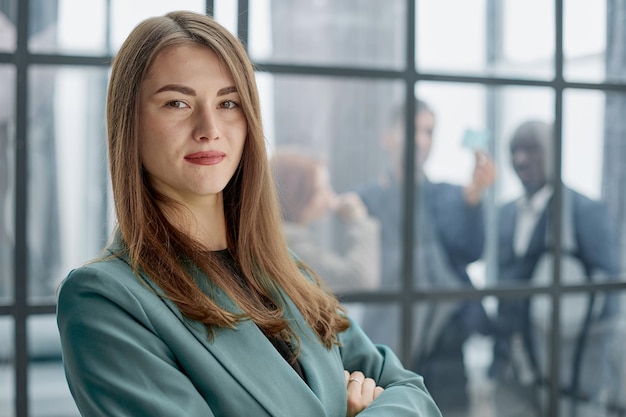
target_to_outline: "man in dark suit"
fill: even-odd
[[[591,280],[610,279],[618,274],[615,239],[607,208],[601,203],[590,199],[566,187],[562,188],[562,213],[554,213],[555,174],[551,168],[554,157],[554,137],[551,125],[540,121],[529,121],[520,125],[514,133],[510,145],[512,165],[524,189],[524,195],[515,201],[506,204],[499,210],[498,279],[502,285],[552,284],[551,243],[551,218],[561,219],[562,284],[581,284]],[[489,374],[495,378],[497,416],[541,416],[546,403],[547,383],[549,376],[550,301],[548,296],[536,296],[532,298],[509,298],[500,300],[495,328],[494,358]],[[565,415],[573,415],[572,410],[587,406],[601,396],[611,377],[608,349],[611,330],[608,325],[616,310],[616,300],[603,294],[566,294],[561,300],[561,334],[563,338],[560,356],[561,412]]]
[[[492,160],[483,152],[476,152],[476,163],[472,181],[465,187],[443,183],[433,183],[426,178],[423,168],[431,149],[435,124],[435,113],[426,103],[418,100],[416,104],[415,163],[415,203],[416,217],[414,233],[415,244],[413,253],[414,267],[412,281],[415,288],[446,288],[451,289],[474,288],[466,271],[467,265],[481,258],[485,236],[481,200],[483,191],[493,183],[495,174]],[[466,416],[469,408],[463,346],[469,335],[477,331],[486,334],[490,331],[487,317],[479,301],[419,303],[414,308],[413,325],[412,362],[409,366],[424,376],[426,386],[446,417]],[[404,229],[402,209],[403,112],[399,110],[392,115],[391,129],[382,141],[390,164],[389,169],[379,181],[362,187],[359,192],[370,214],[379,220],[381,227],[381,245],[382,255],[381,286],[383,290],[399,290],[401,285],[403,233]],[[363,326],[370,337],[377,342],[393,345],[394,331],[398,328],[396,310],[368,308],[363,319]]]

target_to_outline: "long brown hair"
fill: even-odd
[[[113,62],[107,100],[107,122],[110,170],[119,231],[128,251],[128,256],[135,271],[142,270],[151,278],[188,318],[202,322],[210,330],[216,327],[235,327],[238,320],[249,317],[267,334],[279,334],[286,338],[297,338],[296,334],[283,317],[285,302],[280,296],[279,287],[292,300],[324,345],[330,348],[337,340],[337,334],[350,326],[337,300],[322,288],[317,278],[311,281],[302,277],[301,265],[295,262],[289,253],[281,228],[281,221],[275,189],[268,163],[260,114],[260,106],[253,67],[241,43],[224,28],[208,16],[183,11],[146,19],[134,29],[120,49]],[[247,121],[248,131],[240,164],[236,173],[224,190],[224,205],[226,214],[228,247],[240,269],[249,290],[242,289],[214,254],[208,253],[198,244],[168,222],[157,202],[163,203],[163,197],[154,191],[143,171],[139,149],[138,112],[138,98],[141,84],[158,54],[170,46],[191,43],[209,48],[217,54],[231,73],[241,100],[241,105]],[[189,267],[180,259],[188,259],[231,296],[244,312],[241,316],[222,308],[201,291],[189,272]]]

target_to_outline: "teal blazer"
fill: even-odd
[[[286,314],[299,333],[301,352],[299,360],[307,379],[308,385],[296,373],[253,322],[244,320],[234,329],[217,329],[211,341],[204,326],[184,317],[173,303],[159,296],[160,290],[148,276],[136,277],[125,259],[115,256],[70,271],[60,287],[58,297],[57,320],[61,338],[65,371],[71,392],[82,415],[90,417],[210,417],[252,417],[273,416],[296,417],[345,417],[347,404],[344,371],[360,370],[386,390],[358,416],[441,417],[440,412],[425,387],[421,376],[405,369],[389,348],[374,345],[354,321],[349,329],[339,335],[341,346],[326,349],[289,299]],[[227,295],[205,277],[199,276],[196,281],[221,305],[234,311],[241,311]]]

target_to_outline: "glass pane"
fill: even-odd
[[[502,298],[493,317],[494,327],[493,359],[488,368],[489,386],[486,390],[473,386],[471,392],[493,392],[491,403],[497,416],[546,416],[549,400],[552,337],[559,337],[559,416],[606,416],[619,415],[626,410],[622,394],[625,380],[624,355],[623,348],[626,332],[624,316],[619,307],[624,301],[624,294],[615,292],[565,293],[560,300],[560,332],[555,336],[552,326],[552,298],[547,295],[536,295],[529,298]],[[466,357],[470,356],[466,344]]]
[[[623,411],[623,399],[624,355],[622,347],[624,342],[623,317],[619,312],[620,293],[598,292],[596,293],[574,293],[563,296],[561,300],[561,314],[560,379],[563,390],[560,399],[561,415],[577,415],[582,416],[611,415],[617,401],[621,402]]]
[[[338,78],[283,76],[259,76],[268,139],[271,147],[273,171],[276,179],[283,208],[285,234],[292,250],[315,270],[322,279],[336,292],[363,291],[377,289],[382,285],[387,291],[399,282],[396,276],[380,276],[380,228],[377,220],[368,215],[366,207],[354,192],[377,181],[378,176],[387,166],[378,153],[371,150],[380,146],[387,113],[383,110],[392,104],[391,98],[401,93],[400,83],[387,81],[357,80]],[[390,280],[381,284],[381,278]]]
[[[503,208],[521,195],[522,190],[510,161],[509,141],[514,129],[525,120],[553,120],[553,91],[546,88],[507,87],[493,88],[477,85],[437,83],[419,83],[416,95],[421,99],[416,105],[415,165],[418,170],[419,180],[416,184],[416,205],[413,261],[414,265],[414,282],[417,287],[454,288],[480,288],[502,282],[506,277],[497,275],[498,262],[500,268],[510,267],[509,262],[518,259],[512,251],[512,223],[507,220],[505,225],[499,226],[497,221],[499,207]],[[389,224],[382,222],[383,234],[389,234]],[[396,135],[401,135],[402,127],[395,127]],[[399,232],[392,241],[403,239]],[[383,247],[383,265],[386,262]]]
[[[75,67],[34,67],[29,74],[29,158],[29,199],[28,222],[29,274],[28,293],[31,300],[39,302],[54,302],[54,295],[59,282],[71,268],[98,254],[104,246],[109,232],[107,220],[107,170],[106,144],[103,120],[107,79],[107,69]]]
[[[492,358],[487,371],[490,387],[488,391],[492,393],[490,404],[494,409],[496,416],[527,416],[532,417],[547,416],[546,410],[549,403],[550,354],[551,338],[553,333],[551,327],[551,299],[546,295],[536,295],[529,298],[518,298],[508,297],[498,300],[496,312],[492,317],[494,325]]]
[[[367,209],[355,192],[336,193],[330,181],[329,167],[325,160],[305,151],[279,147],[271,158],[272,169],[276,182],[283,214],[283,229],[290,249],[305,263],[338,295],[358,291],[369,291],[378,289],[380,285],[380,228],[378,222],[367,214]]]
[[[212,15],[214,19],[226,28],[232,33],[236,35],[238,34],[237,28],[238,22],[238,3],[231,0],[213,0],[213,13]],[[255,14],[254,18],[255,22],[260,17]],[[257,4],[259,2],[253,2],[253,4]]]
[[[480,167],[492,148],[490,136],[487,132],[486,98],[488,92],[484,86],[470,84],[418,83],[416,91],[415,135],[413,139],[415,149],[414,162],[416,173],[414,182],[415,204],[414,212],[413,285],[420,288],[434,287],[442,289],[471,288],[472,282],[468,272],[470,264],[480,261],[486,233],[480,201],[483,193],[477,193],[475,200],[466,199],[464,190],[470,183],[479,157]],[[405,150],[403,120],[396,118],[395,124],[388,126],[386,154],[398,168],[402,166]],[[392,225],[387,215],[381,214],[381,226],[384,234],[398,245],[402,244],[404,228]],[[383,251],[383,262],[386,267],[400,269],[399,258],[385,247]],[[398,193],[401,187],[401,175],[396,168],[391,187],[383,186],[389,190],[395,187]],[[484,285],[484,273],[475,272],[476,285]]]
[[[11,417],[15,416],[15,411],[14,407],[15,399],[15,384],[14,351],[14,322],[11,316],[0,316],[0,385],[3,389],[0,389],[0,415]]]
[[[554,34],[554,3],[541,0],[496,2],[484,0],[477,0],[460,2],[452,0],[426,0],[417,2],[416,15],[416,64],[420,72],[450,72],[507,76],[516,76],[547,79],[553,76]],[[532,30],[529,30],[528,22],[532,22]]]
[[[623,307],[626,303],[626,291],[607,293],[597,293],[595,302],[600,306],[604,306],[603,301],[607,302],[608,306],[597,319],[593,321],[586,339],[587,346],[582,355],[584,361],[580,373],[580,383],[582,388],[593,380],[583,381],[584,378],[600,378],[597,389],[594,393],[594,399],[597,399],[599,407],[609,411],[604,415],[626,415],[626,399],[623,394],[626,387],[626,353],[623,348],[626,343],[626,318]],[[598,370],[602,371],[601,375],[595,376],[592,372],[596,371],[594,361],[602,365]],[[598,352],[594,353],[594,346]],[[602,415],[600,412],[595,415]],[[598,353],[605,356],[601,357]]]
[[[604,54],[606,62],[606,81],[613,82],[623,82],[626,78],[626,64],[623,52],[626,42],[626,36],[623,30],[623,16],[626,11],[626,5],[622,2],[612,0],[607,2],[606,11],[606,50]],[[601,6],[605,2],[599,2]],[[597,18],[602,22],[601,17]]]
[[[495,207],[487,216],[488,232],[485,255],[486,271],[486,282],[490,285],[526,285],[532,276],[532,266],[547,245],[546,237],[547,205],[550,194],[549,187],[544,188],[548,177],[553,177],[553,172],[549,168],[547,174],[544,162],[550,158],[538,143],[550,142],[551,134],[550,125],[554,119],[554,96],[552,90],[543,88],[510,87],[499,90],[494,107],[498,109],[496,119],[496,168],[497,176],[494,188],[494,201]],[[527,204],[527,195],[532,197],[532,205]],[[534,209],[529,213],[528,206]],[[540,189],[544,190],[540,193],[535,192]]]
[[[31,32],[29,40],[29,47],[33,52],[90,55],[100,55],[116,51],[133,27],[142,20],[151,16],[162,15],[170,11],[182,9],[200,12],[205,12],[204,0],[190,0],[178,1],[174,8],[171,2],[164,0],[155,1],[151,0],[123,1],[111,1],[100,0],[87,2],[79,0],[31,0]],[[111,18],[110,39],[107,38],[107,7],[110,7]]]
[[[103,0],[92,0],[88,2],[77,0],[30,0],[30,23],[29,49],[36,53],[51,53],[89,55],[103,54],[107,52],[106,37],[106,30],[107,2]]]
[[[615,293],[596,292],[564,294],[561,300],[560,320],[559,381],[559,407],[561,416],[602,416],[619,415],[625,411],[623,398],[624,376],[624,355],[622,347],[624,342],[624,318],[619,309],[619,304],[623,302],[623,294]],[[541,375],[546,375],[550,365],[549,351],[553,334],[551,327],[552,301],[548,296],[536,296],[530,304],[530,333],[534,348],[534,357]],[[548,399],[548,380],[544,378],[544,386],[537,391],[539,403],[546,406]]]
[[[400,348],[400,329],[402,324],[400,318],[400,308],[391,304],[367,303],[364,307],[361,322],[361,326],[366,333],[374,343],[383,344],[389,347],[399,356],[401,355]]]
[[[426,178],[432,182],[446,182],[464,186],[470,178],[474,165],[474,150],[470,147],[470,143],[464,141],[464,137],[469,131],[484,134],[481,140],[485,143],[474,143],[486,153],[490,145],[490,136],[486,135],[487,123],[486,103],[487,95],[487,88],[481,85],[473,84],[447,83],[432,83],[425,82],[417,84],[416,96],[421,102],[417,111],[415,123],[417,132],[424,130],[432,130],[431,144],[425,138],[415,137],[416,153],[421,155],[416,155],[416,168],[422,167]],[[423,116],[430,114],[429,118]]]
[[[345,303],[341,303],[346,309],[349,315],[356,323],[362,327],[364,324],[364,319],[365,311],[367,307],[367,304],[361,303]]]
[[[463,347],[463,351],[467,380],[466,389],[469,402],[467,417],[492,417],[497,416],[493,402],[493,382],[489,377],[489,368],[493,361],[493,338],[491,337],[479,334],[472,334],[466,341]]]
[[[622,30],[623,24],[621,18],[626,6],[621,2],[601,0],[594,2],[594,7],[589,7],[589,3],[584,0],[564,0],[563,5],[564,10],[563,23],[564,72],[566,79],[575,81],[601,82],[605,80],[617,81],[624,80],[623,57],[623,52],[625,38]]]
[[[595,2],[592,9],[585,0],[566,0],[564,4],[564,72],[567,79],[572,81],[595,82],[622,82],[626,80],[625,61],[623,52],[626,40],[623,28],[623,15],[626,10],[626,5],[621,2],[611,0]]]
[[[16,9],[18,3],[14,0],[0,2],[0,51],[5,52],[11,52],[15,50],[16,46],[16,37],[17,39],[15,24],[17,17]]]
[[[254,61],[324,65],[363,66],[389,68],[400,68],[404,66],[406,2],[402,0],[391,0],[383,2],[376,0],[350,0],[338,2],[250,1],[249,51]]]
[[[111,36],[111,51],[116,52],[127,36],[138,23],[149,17],[164,15],[168,12],[176,10],[186,10],[205,13],[205,0],[178,0],[174,2],[167,0],[134,0],[130,2],[126,0],[111,0],[111,26],[110,30]]]
[[[472,314],[470,305],[481,301],[449,302],[434,302],[418,301],[413,308],[410,360],[407,367],[423,375],[426,386],[440,408],[444,416],[458,417],[470,415],[468,411],[478,407],[470,392],[469,383],[484,384],[486,371],[492,360],[490,340],[477,332],[470,340],[467,328],[468,315]],[[478,392],[481,387],[477,386],[473,388]]]
[[[29,408],[31,416],[36,417],[78,416],[80,415],[75,405],[66,382],[61,355],[61,345],[54,315],[28,317],[27,323],[29,358],[28,378]]]
[[[15,204],[15,114],[15,70],[13,66],[5,65],[0,65],[0,101],[5,104],[0,107],[0,304],[11,302],[13,295],[14,260],[15,230],[15,214],[14,210]]]
[[[563,198],[563,246],[567,251],[576,253],[591,274],[581,273],[579,281],[591,279],[595,282],[624,279],[624,256],[626,248],[623,236],[626,229],[626,215],[623,209],[626,199],[624,191],[624,159],[626,152],[624,145],[624,128],[623,107],[626,102],[626,95],[587,90],[567,90],[564,96],[563,143],[563,179],[567,188]],[[576,283],[574,276],[563,275],[564,283]]]

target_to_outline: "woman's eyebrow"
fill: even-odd
[[[174,91],[179,92],[186,95],[195,96],[197,95],[194,89],[186,86],[175,84],[168,84],[158,89],[155,93],[156,94],[166,91]],[[228,86],[230,87],[225,87],[217,91],[217,96],[221,96],[237,92],[236,86]]]
[[[228,94],[232,93],[237,92],[237,90],[236,86],[230,86],[221,89],[218,91],[217,96],[227,95]]]
[[[189,87],[181,85],[173,84],[168,84],[158,89],[155,93],[156,94],[166,91],[175,91],[183,94],[192,96],[196,96],[196,94],[195,90]]]

